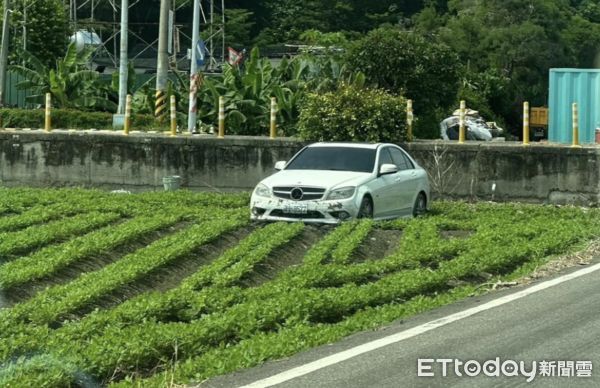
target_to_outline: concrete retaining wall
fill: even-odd
[[[535,144],[525,147],[518,143],[495,142],[458,144],[437,141],[411,143],[405,147],[429,173],[433,190],[447,196],[488,200],[515,200],[520,201],[565,204],[596,205],[600,203],[600,148],[595,146],[576,148],[565,146]]]
[[[267,138],[231,137],[217,139],[213,136],[179,136],[175,138],[157,134],[133,134],[125,136],[112,132],[94,131],[53,131],[50,135],[40,131],[0,131],[0,178],[4,185],[100,187],[114,189],[146,190],[152,188],[162,189],[162,177],[179,174],[182,178],[182,185],[194,189],[204,189],[217,188],[225,190],[237,190],[251,188],[263,177],[272,173],[274,163],[278,160],[285,160],[303,146],[296,141],[283,139],[271,141]]]
[[[274,172],[273,165],[277,160],[287,160],[304,145],[295,139],[270,139],[262,137],[228,137],[219,140],[212,136],[179,136],[174,138],[158,134],[134,133],[127,137],[113,132],[91,131],[53,131],[50,135],[39,131],[6,131],[0,131],[0,184],[7,186],[77,186],[135,190],[162,189],[162,178],[171,175],[181,175],[183,187],[204,190],[237,190],[250,189],[262,178]],[[430,172],[432,187],[437,194],[453,197],[559,203],[598,204],[600,200],[600,148],[594,147],[573,148],[535,144],[526,148],[514,143],[471,143],[464,145],[437,141],[411,143],[403,146]]]

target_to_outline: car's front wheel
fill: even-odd
[[[362,199],[357,218],[372,218],[373,216],[373,203],[370,197],[367,196]]]
[[[425,214],[427,210],[427,200],[425,194],[422,192],[420,192],[417,197],[415,201],[415,203],[413,207],[413,216],[416,217],[421,216]]]

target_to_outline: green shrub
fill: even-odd
[[[351,71],[359,71],[365,74],[367,83],[387,90],[393,93],[399,93],[414,101],[414,114],[421,119],[415,125],[415,136],[422,138],[439,136],[438,121],[448,116],[435,111],[451,110],[459,87],[460,71],[460,62],[458,57],[448,46],[434,42],[414,33],[388,27],[371,31],[368,35],[354,43],[346,55],[347,63]]]
[[[404,97],[392,95],[382,90],[361,88],[354,86],[342,86],[338,91],[322,94],[309,94],[301,112],[298,127],[300,137],[307,140],[320,141],[343,141],[400,142],[406,140],[406,101]]]
[[[86,112],[74,110],[60,109],[52,109],[52,128],[71,129],[112,129],[113,114],[106,112]],[[45,114],[44,109],[0,109],[0,117],[3,127],[12,128],[43,128]],[[145,130],[157,127],[154,117],[149,115],[134,114],[132,118],[132,129]]]

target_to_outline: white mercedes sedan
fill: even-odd
[[[261,181],[254,190],[250,202],[251,218],[257,220],[280,221],[301,221],[309,223],[327,223],[334,224],[346,220],[360,218],[389,219],[399,217],[417,216],[425,212],[428,208],[430,197],[430,187],[426,171],[401,148],[393,144],[328,143],[316,143],[303,148],[288,162],[280,161],[275,164],[276,173]]]

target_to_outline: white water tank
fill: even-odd
[[[84,47],[88,46],[92,46],[96,48],[103,44],[100,38],[95,32],[86,30],[79,30],[70,37],[70,43],[75,42],[76,47],[77,51],[81,51]]]

